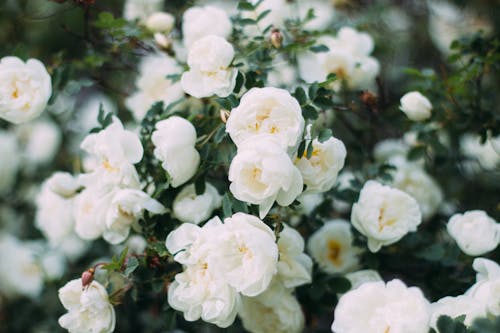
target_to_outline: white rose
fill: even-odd
[[[65,255],[61,252],[53,250],[48,250],[46,249],[42,255],[40,262],[40,264],[44,272],[44,274],[47,280],[58,280],[62,278],[65,272],[67,263],[66,264]]]
[[[487,311],[490,316],[500,316],[500,305],[499,301],[500,297],[500,266],[495,262],[491,260],[483,258],[476,258],[473,263],[473,268],[477,273],[476,282],[465,294],[471,296],[486,306]]]
[[[0,235],[0,253],[3,253],[0,257],[0,265],[2,268],[0,271],[0,293],[9,298],[15,297],[20,295],[35,298],[42,292],[43,286],[43,271],[36,259],[36,252],[31,248],[10,235]]]
[[[29,59],[26,63],[17,57],[10,56],[0,59],[0,118],[4,119],[15,124],[19,124],[33,119],[39,116],[44,110],[52,93],[51,78],[44,66],[39,60],[33,59]]]
[[[298,207],[298,209],[302,214],[306,215],[310,215],[324,200],[323,194],[319,193],[303,193],[296,199],[301,203]]]
[[[142,21],[152,14],[161,10],[163,4],[163,0],[126,0],[124,7],[123,17],[127,20],[131,20],[130,21],[138,19]]]
[[[418,202],[423,219],[426,220],[433,216],[443,202],[443,195],[439,186],[436,182],[430,175],[426,173],[424,169],[417,164],[405,162],[397,165],[397,169],[393,174],[393,178],[392,185],[410,195]]]
[[[353,290],[368,282],[374,282],[383,281],[380,275],[377,271],[369,269],[365,269],[367,270],[361,270],[354,272],[349,273],[345,275],[345,278],[347,278],[351,284],[351,289],[349,290]]]
[[[123,242],[128,237],[131,226],[141,218],[145,209],[154,214],[160,214],[165,212],[165,208],[158,202],[150,197],[145,193],[136,189],[125,189],[115,188],[110,191],[100,188],[88,187],[76,197],[75,204],[75,214],[76,232],[82,239],[93,240],[101,236],[108,242],[112,244],[117,244]]]
[[[431,115],[432,105],[430,101],[423,95],[420,92],[414,91],[405,94],[400,101],[400,110],[403,111],[408,118],[413,121],[420,121],[428,119]]]
[[[93,156],[97,161],[97,165],[91,173],[81,175],[79,180],[84,186],[97,185],[102,186],[107,184],[139,187],[139,179],[133,164],[137,163],[142,159],[143,153],[142,145],[138,136],[136,133],[124,129],[122,124],[118,118],[114,117],[113,123],[99,132],[87,135],[81,144],[82,149]]]
[[[7,193],[11,189],[14,184],[16,180],[16,176],[19,168],[20,160],[20,149],[16,137],[13,133],[8,131],[0,130],[0,156],[9,156],[9,158],[2,158],[2,162],[0,164],[0,194]]]
[[[333,137],[332,137],[322,143],[315,139],[312,142],[313,151],[309,160],[305,155],[297,158],[295,164],[300,171],[302,175],[304,183],[307,187],[306,192],[325,192],[330,190],[334,185],[337,179],[337,175],[344,165],[346,154],[346,149],[343,142]]]
[[[300,18],[306,17],[307,13],[310,9],[314,9],[314,18],[307,22],[304,26],[307,30],[322,30],[327,29],[335,16],[335,10],[333,4],[329,1],[315,0],[304,2],[297,2],[299,9],[298,13]]]
[[[241,308],[238,313],[246,330],[253,333],[266,333],[270,332],[277,333],[297,333],[301,332],[304,326],[304,316],[300,305],[289,289],[284,288],[279,282],[273,282],[269,288],[263,293],[256,297],[243,297]]]
[[[437,322],[439,317],[445,315],[454,318],[465,315],[464,324],[469,327],[476,318],[486,317],[486,310],[485,305],[472,297],[467,295],[461,295],[454,297],[446,297],[442,298],[436,302],[431,304],[431,309],[432,313],[431,318],[431,327],[435,329],[438,333]]]
[[[304,239],[296,230],[286,225],[285,224],[283,229],[279,235],[279,239],[277,243],[279,252],[278,271],[277,277],[286,288],[291,288],[312,282],[312,261],[310,257],[304,253]]]
[[[284,149],[294,148],[302,136],[304,129],[304,120],[300,106],[296,99],[292,97],[288,91],[276,88],[268,87],[264,88],[253,88],[244,94],[240,102],[239,106],[232,110],[226,125],[226,130],[229,134],[237,146],[247,139],[262,134],[267,134],[276,138]]]
[[[335,311],[332,331],[336,333],[365,333],[369,332],[426,333],[430,330],[430,304],[424,297],[420,289],[416,287],[408,287],[400,280],[395,279],[387,283],[381,282],[368,282],[355,289],[348,292],[341,297]]]
[[[227,282],[239,292],[246,296],[256,296],[266,290],[277,271],[278,255],[278,247],[275,241],[275,237],[273,232],[266,224],[256,217],[248,214],[241,213],[237,213],[232,216],[225,219],[223,225],[218,232],[215,242],[217,249],[213,255],[209,258],[208,265],[213,267],[216,272],[223,272]]]
[[[51,177],[46,180],[47,187],[54,193],[62,197],[67,198],[73,197],[76,193],[79,187],[79,185],[75,177],[73,177],[70,173],[64,172],[56,172],[51,175]]]
[[[195,185],[193,184],[184,187],[177,195],[173,203],[173,211],[175,218],[176,218],[183,222],[198,224],[208,219],[211,215],[213,211],[221,206],[221,196],[211,184],[205,182],[205,192],[200,195],[196,195]]]
[[[155,12],[148,17],[145,23],[147,29],[148,29],[152,32],[161,32],[167,34],[173,30],[175,22],[175,18],[172,14],[165,12]]]
[[[319,264],[320,269],[328,273],[333,274],[344,272],[354,269],[359,263],[358,254],[359,250],[353,246],[353,236],[350,225],[347,221],[341,220],[330,220],[312,234],[308,241],[308,251],[316,262]]]
[[[225,97],[231,94],[236,84],[237,69],[229,67],[234,57],[234,50],[232,45],[223,38],[215,35],[209,35],[200,39],[193,43],[189,50],[187,62],[189,67],[189,71],[183,73],[181,80],[182,87],[186,93],[197,98],[209,97],[215,94],[220,97]]]
[[[462,251],[467,254],[473,256],[478,256],[494,250],[500,242],[500,224],[486,214],[486,212],[478,210],[465,212],[464,214],[456,214],[451,217],[447,225],[447,230],[451,237],[455,240]]]
[[[240,302],[240,297],[234,288],[228,285],[225,281],[209,270],[206,264],[188,266],[183,272],[176,275],[173,283],[169,285],[168,296],[168,302],[171,307],[184,313],[184,319],[188,321],[195,321],[200,319],[224,328],[229,326],[234,322]]]
[[[56,124],[49,120],[43,119],[20,125],[21,126],[16,127],[16,132],[23,149],[22,155],[26,169],[36,169],[36,166],[50,163],[54,158],[60,147],[62,139],[61,131]]]
[[[380,65],[377,59],[370,57],[363,57],[358,59],[351,73],[348,83],[350,88],[355,89],[367,89],[371,87],[380,71]]]
[[[232,161],[229,170],[230,191],[239,200],[259,205],[259,214],[261,218],[265,217],[275,201],[282,206],[286,206],[292,203],[302,191],[303,186],[300,171],[294,166],[289,157],[272,137],[265,135],[254,139],[250,138],[246,141],[240,144],[236,155]]]
[[[188,121],[180,117],[174,116],[156,123],[156,129],[152,135],[152,141],[155,147],[154,152],[155,157],[162,162],[162,166],[167,172],[171,179],[171,186],[177,187],[183,184],[193,177],[196,172],[199,165],[200,159],[199,153],[194,147],[196,140],[196,131],[193,125]]]
[[[109,333],[114,331],[116,321],[114,308],[109,302],[107,290],[98,282],[94,280],[89,286],[82,288],[82,283],[81,279],[76,279],[69,282],[59,290],[59,298],[63,306],[68,312],[59,318],[58,322],[60,326],[66,329],[71,333],[84,332]]]
[[[232,24],[227,14],[223,10],[210,6],[205,6],[203,7],[192,7],[185,11],[183,17],[182,33],[185,47],[190,48],[193,43],[202,38],[209,35],[215,35],[223,38],[227,38],[230,36],[232,29]]]
[[[377,143],[373,149],[373,153],[376,160],[380,162],[385,162],[396,157],[406,158],[408,152],[410,148],[407,143],[400,139],[386,139]]]
[[[368,238],[368,247],[371,252],[378,252],[382,246],[392,244],[398,241],[409,232],[416,231],[417,227],[421,222],[421,213],[417,202],[414,198],[402,191],[388,186],[383,185],[375,181],[368,181],[362,188],[358,202],[353,205],[351,216],[351,221],[353,225],[357,230]]]
[[[150,107],[156,102],[162,101],[165,107],[185,96],[180,82],[173,82],[172,79],[167,78],[168,75],[172,75],[181,74],[182,69],[175,59],[161,53],[157,53],[143,58],[139,66],[139,75],[136,80],[135,84],[138,90],[125,100],[125,105],[132,113],[135,119],[139,121],[143,119]]]
[[[467,157],[471,159],[476,160],[483,169],[488,170],[495,170],[500,164],[500,156],[489,142],[481,143],[481,139],[478,135],[472,134],[465,134],[460,140],[460,149],[463,154]],[[477,168],[472,167],[472,171],[477,171]]]

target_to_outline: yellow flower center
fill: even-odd
[[[334,265],[339,266],[342,264],[341,253],[342,247],[340,243],[335,240],[329,240],[328,243],[328,258]]]
[[[396,219],[395,218],[387,219],[387,220],[384,218],[385,210],[386,209],[384,205],[380,210],[378,220],[378,231],[381,232],[382,232],[385,227],[390,226],[391,226],[396,223]]]

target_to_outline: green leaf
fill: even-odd
[[[443,315],[438,318],[437,323],[438,332],[441,333],[465,333],[468,331],[467,330],[464,324],[457,320],[453,320],[452,318],[448,316]]]
[[[230,110],[232,109],[232,105],[230,100],[226,98],[216,98],[215,100],[221,107],[221,108],[226,110]]]
[[[297,153],[297,156],[298,158],[302,158],[304,154],[306,146],[306,141],[304,140],[302,140],[299,145]]]
[[[322,129],[319,134],[318,136],[318,140],[321,144],[322,143],[326,141],[331,138],[333,134],[332,135],[332,130],[327,128],[328,129]]]
[[[233,91],[236,94],[238,94],[240,91],[244,83],[245,79],[245,78],[242,72],[238,71],[238,74],[237,74],[235,87]]]
[[[227,135],[226,128],[224,124],[223,125],[219,127],[213,137],[214,143],[219,144]]]
[[[136,257],[130,257],[127,262],[127,266],[124,272],[124,275],[128,277],[131,273],[133,273],[138,266],[139,266],[139,262]]]
[[[316,82],[315,82],[311,84],[308,90],[308,94],[310,99],[313,100],[317,97],[318,89],[320,88],[318,83]]]
[[[416,146],[411,148],[409,151],[407,156],[408,160],[413,161],[417,160],[423,157],[425,157],[426,153],[426,146],[420,145],[421,146]]]
[[[312,142],[311,141],[307,147],[306,152],[306,158],[309,159],[311,158],[313,151],[314,150]]]
[[[303,88],[301,87],[297,87],[293,95],[296,98],[300,105],[304,105],[307,103],[308,99],[306,94]]]
[[[267,16],[271,11],[269,8],[268,10],[266,10],[259,14],[259,15],[256,20],[258,21],[256,22],[258,22]]]
[[[238,20],[238,23],[243,26],[249,25],[253,25],[257,24],[257,21],[253,19],[247,18],[243,18]]]
[[[316,109],[311,105],[307,105],[302,108],[302,112],[303,116],[305,119],[314,120],[318,118],[318,113]]]
[[[247,11],[253,11],[255,9],[254,4],[253,6],[250,2],[244,1],[240,1],[238,4],[237,8],[238,10]]]
[[[196,195],[201,195],[205,192],[205,188],[206,184],[205,181],[205,177],[202,175],[197,178],[194,184],[195,185],[195,189]]]
[[[328,280],[328,285],[332,292],[336,294],[340,293],[344,293],[350,290],[351,286],[351,284],[349,280],[343,277],[334,277]]]
[[[227,193],[223,196],[222,203],[223,213],[224,217],[230,217],[232,214],[232,203],[228,193]]]
[[[315,53],[326,52],[330,51],[329,50],[329,48],[325,45],[321,44],[319,45],[315,45],[310,47],[309,50]]]

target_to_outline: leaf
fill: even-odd
[[[244,1],[240,1],[238,4],[237,8],[238,10],[247,11],[253,11],[255,9],[254,4],[253,6],[250,2]]]
[[[127,266],[124,272],[124,275],[128,277],[131,273],[135,271],[135,269],[139,266],[139,262],[136,257],[130,257],[127,262]]]
[[[302,108],[302,112],[303,116],[305,119],[314,120],[318,118],[318,113],[316,109],[311,105],[307,105]]]
[[[457,320],[454,321],[451,317],[443,315],[438,318],[437,323],[437,327],[439,332],[442,333],[465,333],[468,331],[467,330],[464,324]]]
[[[232,214],[232,203],[229,197],[229,194],[227,193],[223,196],[222,203],[223,213],[224,217],[230,217]]]
[[[229,99],[225,98],[216,98],[215,100],[222,108],[226,110],[230,110],[232,109],[232,105]]]
[[[237,74],[235,87],[233,91],[234,93],[238,94],[240,91],[244,83],[245,79],[245,78],[242,72],[238,71],[238,74]]]
[[[259,14],[259,15],[256,20],[257,20],[257,22],[261,21],[264,18],[272,11],[269,9],[267,10],[266,10]]]
[[[299,145],[297,153],[297,156],[298,158],[302,158],[304,154],[306,146],[306,141],[304,140],[302,140]]]
[[[205,192],[205,188],[206,184],[205,181],[205,177],[202,175],[197,178],[194,184],[195,185],[195,189],[196,195],[201,195]]]
[[[351,282],[347,279],[343,277],[334,277],[330,279],[329,278],[328,285],[329,287],[335,294],[340,293],[344,293],[350,290],[351,286]]]
[[[299,87],[297,87],[293,95],[296,98],[300,105],[304,105],[306,104],[308,99],[306,94],[303,88]]]
[[[408,160],[413,161],[417,160],[423,157],[425,157],[426,153],[426,146],[420,145],[418,146],[416,146],[410,149],[407,156]]]
[[[318,137],[318,141],[321,143],[325,142],[333,136],[332,131],[331,129],[322,129],[319,134]]]
[[[315,45],[310,47],[309,50],[315,53],[326,52],[330,51],[329,50],[329,48],[325,45],[321,44],[319,45]]]
[[[242,18],[244,19],[240,19],[239,18],[238,23],[243,26],[248,25],[253,25],[257,24],[257,21],[253,19],[247,18]]]
[[[214,135],[213,140],[214,138],[214,143],[219,144],[227,135],[226,128],[224,124],[223,125],[219,127]]]
[[[316,82],[315,82],[311,84],[308,90],[308,94],[310,99],[313,100],[317,97],[318,90],[319,88],[319,84]]]
[[[309,159],[311,158],[314,148],[312,143],[311,141],[307,147],[306,152],[306,158]]]

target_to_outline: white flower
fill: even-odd
[[[473,256],[478,256],[494,250],[500,242],[500,224],[486,214],[486,212],[478,210],[465,212],[464,214],[456,214],[451,217],[447,225],[447,230],[451,237],[455,240],[462,251],[467,254]]]
[[[354,269],[359,264],[359,260],[357,256],[359,251],[353,245],[353,236],[350,225],[347,221],[341,220],[330,220],[319,229],[312,234],[308,241],[308,251],[316,262],[318,263],[321,270],[332,274],[344,272]]]
[[[321,82],[325,81],[328,75],[332,73],[337,74],[337,80],[332,83],[331,88],[338,91],[342,86],[342,80],[346,83],[349,88],[358,89],[363,89],[368,88],[373,85],[374,79],[378,75],[380,68],[378,61],[370,55],[374,47],[373,39],[367,33],[361,32],[349,27],[344,27],[339,30],[336,37],[322,37],[318,39],[318,44],[322,44],[328,47],[330,51],[317,53],[307,52],[300,54],[298,58],[299,72],[300,77],[307,82],[311,83],[316,81]]]
[[[113,306],[110,304],[107,291],[100,283],[94,280],[89,286],[82,288],[82,283],[81,279],[76,279],[69,282],[59,290],[59,298],[63,306],[68,312],[59,318],[58,322],[60,326],[66,329],[71,333],[85,332],[106,333],[110,333],[114,331],[116,318]]]
[[[362,285],[367,282],[374,282],[383,281],[380,275],[377,271],[369,269],[365,269],[367,270],[361,270],[354,272],[349,273],[345,275],[345,279],[346,278],[350,281],[351,285],[351,289],[349,290],[354,290]]]
[[[288,91],[276,88],[267,87],[265,88],[253,88],[242,96],[239,106],[232,110],[226,125],[226,130],[229,134],[237,146],[247,139],[262,134],[267,134],[276,138],[284,149],[295,148],[302,135],[304,130],[304,120],[300,106],[296,99],[292,97]]]
[[[62,197],[67,198],[73,197],[76,193],[79,187],[79,185],[75,177],[73,177],[70,173],[64,172],[55,172],[51,177],[46,180],[47,187],[53,192],[58,195]]]
[[[243,297],[241,308],[238,313],[246,330],[253,333],[298,333],[302,331],[304,324],[304,316],[300,305],[289,289],[284,288],[279,282],[273,282],[269,288],[263,293],[256,297]]]
[[[302,214],[306,215],[310,215],[324,200],[323,194],[319,193],[302,193],[297,199],[300,203],[300,204],[297,208]]]
[[[197,98],[209,97],[215,94],[220,97],[225,97],[231,94],[236,84],[237,69],[229,67],[234,57],[234,50],[232,45],[223,38],[215,35],[209,35],[200,39],[193,43],[189,50],[187,62],[189,66],[189,71],[183,73],[181,80],[182,87],[186,93]]]
[[[52,281],[61,279],[65,272],[67,263],[66,262],[64,253],[54,250],[48,250],[46,249],[42,255],[40,262],[40,264],[44,272],[44,274],[47,280],[52,280]]]
[[[6,193],[11,189],[14,184],[16,180],[16,176],[19,168],[20,160],[20,150],[15,134],[9,131],[0,130],[0,156],[9,156],[9,158],[2,158],[2,162],[0,164],[0,194]]]
[[[283,229],[279,235],[278,246],[279,253],[278,270],[278,274],[277,276],[281,283],[287,288],[291,288],[310,283],[312,279],[312,260],[308,255],[304,253],[304,239],[296,230],[286,225],[285,224]]]
[[[143,58],[139,66],[139,75],[136,80],[135,84],[138,90],[125,100],[125,105],[132,113],[135,119],[139,121],[143,119],[147,112],[154,103],[161,101],[167,106],[183,97],[184,95],[180,82],[175,82],[171,79],[167,78],[168,75],[176,75],[181,73],[182,69],[174,59],[162,53],[157,53]]]
[[[224,220],[223,228],[220,228],[218,236],[216,240],[217,250],[210,259],[208,265],[214,267],[215,271],[224,272],[226,281],[239,292],[246,296],[256,296],[266,290],[277,271],[278,253],[278,247],[275,242],[275,237],[273,231],[263,222],[254,216],[242,213],[237,213],[232,216]]]
[[[401,103],[400,108],[410,120],[415,121],[422,121],[430,118],[432,109],[432,105],[430,101],[423,95],[420,92],[414,91],[407,93],[401,98],[400,103]]]
[[[51,78],[44,66],[38,59],[29,59],[26,63],[17,57],[9,56],[0,59],[0,118],[4,119],[15,124],[19,124],[33,119],[39,116],[45,109],[52,92]]]
[[[392,244],[398,241],[409,232],[416,231],[417,227],[421,222],[421,213],[417,202],[414,198],[402,191],[388,186],[382,185],[375,181],[368,181],[362,188],[358,202],[353,205],[351,216],[351,221],[353,225],[357,230],[368,238],[368,247],[371,252],[378,252],[382,246]]]
[[[159,32],[167,34],[173,30],[175,22],[175,18],[172,14],[165,12],[155,12],[148,17],[145,23],[147,29],[154,33]]]
[[[314,10],[314,18],[307,22],[304,26],[307,30],[322,30],[327,29],[335,15],[334,5],[329,1],[315,0],[309,1],[303,1],[297,2],[299,9],[298,13],[300,18],[305,18],[309,10],[312,9]]]
[[[430,310],[430,304],[424,297],[420,289],[413,287],[408,288],[402,281],[396,279],[387,283],[381,282],[368,282],[355,289],[348,292],[341,297],[335,311],[332,331],[336,333],[365,333],[369,332],[392,333],[425,333],[429,332]]]
[[[490,316],[500,316],[500,266],[494,261],[483,258],[476,258],[473,263],[473,268],[477,273],[476,282],[466,293],[482,303],[486,308],[487,311]]]
[[[185,320],[190,321],[195,321],[201,319],[207,322],[212,323],[220,327],[227,327],[234,322],[240,302],[240,297],[236,290],[209,270],[206,264],[188,266],[183,272],[176,275],[173,283],[169,286],[168,295],[168,301],[170,306],[175,309],[184,313]]]
[[[130,21],[138,19],[142,21],[146,20],[146,18],[152,14],[161,10],[162,8],[163,0],[126,0],[124,7],[123,17],[127,20],[131,20]]]
[[[109,191],[106,189],[90,187],[84,190],[76,197],[75,204],[75,210],[76,232],[82,239],[93,240],[101,236],[107,241],[112,244],[117,244],[123,242],[128,236],[130,231],[130,227],[141,218],[145,209],[154,214],[161,214],[165,212],[165,208],[157,201],[148,196],[147,194],[137,189],[125,188],[127,189],[115,188]]]
[[[431,309],[432,313],[431,320],[431,327],[438,331],[437,326],[437,321],[440,316],[445,315],[454,318],[465,315],[464,324],[469,327],[476,318],[486,317],[486,312],[485,305],[479,301],[468,295],[461,295],[454,297],[446,297],[442,298],[436,302],[431,304]]]
[[[331,189],[334,185],[337,179],[337,175],[344,165],[346,154],[346,149],[343,142],[333,137],[321,143],[316,138],[312,142],[313,151],[309,160],[305,155],[301,157],[297,157],[295,164],[300,171],[302,175],[304,183],[307,187],[306,192],[325,192]]]
[[[85,138],[81,144],[81,148],[97,159],[97,166],[91,173],[80,176],[80,182],[86,186],[98,184],[100,186],[107,184],[117,185],[118,184],[137,187],[139,183],[138,175],[133,165],[141,160],[143,155],[143,149],[138,135],[133,132],[124,129],[119,119],[114,117],[112,124],[99,132],[90,134]]]
[[[302,191],[302,177],[299,170],[294,166],[289,157],[275,140],[270,136],[264,135],[257,138],[250,138],[246,141],[239,144],[238,152],[232,161],[229,170],[230,191],[239,200],[259,205],[259,214],[262,219],[267,214],[275,201],[282,206],[286,206],[292,203]]]
[[[116,114],[117,112],[117,106],[108,96],[98,91],[85,96],[85,100],[78,104],[77,108],[74,112],[74,118],[71,123],[71,129],[78,133],[79,138],[81,134],[86,135],[95,127],[100,126],[97,119],[101,105],[104,112]],[[72,110],[74,108],[69,105],[68,109]]]
[[[483,169],[488,170],[495,170],[500,164],[500,154],[497,153],[489,141],[481,143],[481,139],[478,135],[472,134],[465,134],[460,140],[460,149],[463,154],[467,157],[471,159],[476,160]]]
[[[57,125],[51,121],[46,119],[29,122],[16,127],[16,134],[23,149],[22,155],[26,169],[35,169],[39,165],[49,164],[54,158],[59,149],[62,139],[61,131]]]
[[[405,159],[410,148],[407,143],[400,139],[386,139],[381,141],[376,144],[373,150],[374,157],[380,162],[385,162],[392,159],[397,158],[403,158]]]
[[[433,216],[443,202],[443,195],[441,190],[437,183],[430,175],[426,173],[424,169],[415,163],[403,162],[405,163],[397,163],[397,168],[393,175],[392,186],[405,192],[414,198],[418,202],[423,219],[426,220]]]
[[[43,271],[36,259],[36,253],[28,246],[10,235],[0,235],[0,253],[3,253],[0,257],[0,267],[3,267],[0,271],[0,293],[10,298],[20,295],[35,298],[42,292],[43,284]]]
[[[173,203],[173,211],[175,218],[176,218],[183,222],[198,224],[208,219],[211,215],[214,209],[221,207],[221,197],[214,186],[208,183],[205,183],[205,192],[199,195],[196,195],[195,187],[194,183],[183,188],[177,195]]]
[[[185,11],[183,17],[182,33],[183,35],[184,45],[189,49],[193,43],[202,38],[209,35],[215,35],[223,38],[227,38],[230,36],[232,29],[232,24],[227,14],[223,10],[210,6],[205,6],[201,7],[192,7]]]
[[[170,178],[172,187],[177,187],[183,184],[193,177],[196,172],[200,162],[200,157],[198,152],[194,147],[196,140],[196,131],[193,125],[189,121],[177,116],[173,116],[161,121],[156,124],[156,129],[152,135],[152,141],[155,147],[154,152],[155,157],[162,162],[162,166],[167,172]]]

